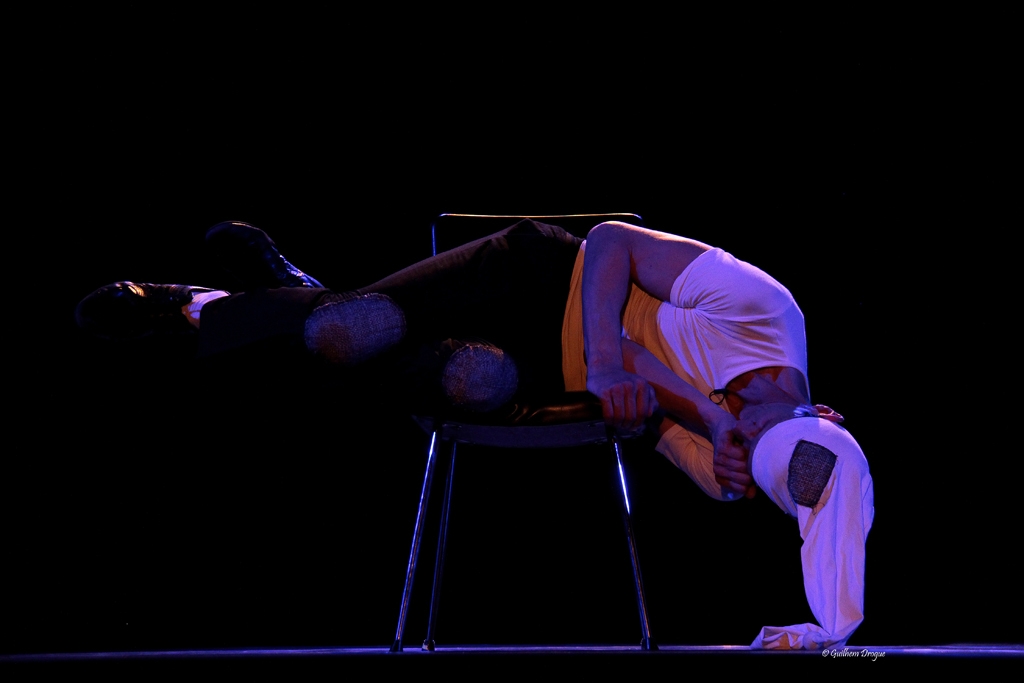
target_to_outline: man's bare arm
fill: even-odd
[[[635,342],[623,339],[621,343],[626,370],[642,376],[654,389],[658,405],[677,423],[695,433],[702,435],[710,441],[714,450],[713,468],[716,480],[726,491],[749,497],[754,495],[755,486],[750,472],[749,453],[742,441],[733,431],[737,423],[736,418],[677,375],[650,352]]]
[[[663,301],[667,301],[676,278],[691,261],[709,248],[702,243],[620,222],[605,222],[593,228],[588,235],[585,255],[582,290],[584,329],[584,345],[587,367],[587,389],[601,399],[606,421],[616,427],[636,428],[658,408],[653,389],[641,375],[626,370],[623,363],[621,336],[621,315],[632,283]]]

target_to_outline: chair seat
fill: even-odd
[[[568,392],[549,398],[517,403],[507,410],[481,414],[463,413],[444,416],[412,416],[425,432],[431,433],[436,431],[442,440],[507,448],[559,448],[602,443],[609,441],[608,429],[603,420],[601,404],[598,398],[588,392]],[[638,433],[621,431],[616,434],[621,438],[635,437]]]

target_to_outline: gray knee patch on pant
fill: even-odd
[[[401,341],[405,334],[406,324],[404,313],[398,305],[386,295],[372,293],[345,300],[328,303],[318,307],[310,314],[305,323],[304,336],[306,348],[335,365],[352,365],[365,361],[393,347]]]
[[[518,371],[512,358],[501,349],[487,344],[469,343],[454,350],[442,372],[441,383],[445,395],[455,407],[475,412],[489,412],[511,400],[518,386]]]
[[[813,508],[818,503],[834,469],[837,457],[832,451],[816,443],[800,440],[795,447],[789,466],[787,483],[789,492],[797,504]]]

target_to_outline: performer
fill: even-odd
[[[873,517],[873,489],[866,458],[835,410],[811,402],[803,314],[788,290],[768,274],[722,250],[697,241],[620,222],[595,225],[584,242],[557,227],[525,220],[500,232],[420,262],[355,292],[331,291],[287,261],[264,231],[244,222],[223,222],[207,231],[207,244],[246,285],[246,291],[233,293],[192,286],[117,282],[83,298],[75,314],[81,326],[104,337],[129,338],[167,331],[197,330],[200,355],[212,356],[274,336],[292,340],[298,348],[329,365],[343,367],[375,362],[412,379],[405,386],[435,386],[437,395],[459,408],[484,412],[498,409],[519,394],[584,389],[600,398],[606,422],[620,428],[656,427],[661,435],[656,449],[689,475],[705,493],[722,501],[754,496],[758,487],[798,523],[806,597],[818,623],[763,628],[751,646],[786,649],[842,646],[863,620],[864,548]]]

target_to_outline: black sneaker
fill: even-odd
[[[174,284],[166,285],[124,281],[107,285],[96,290],[80,301],[75,312],[76,321],[81,328],[102,338],[111,339],[136,339],[158,334],[193,334],[196,329],[182,312],[182,307],[191,302],[196,293],[216,291],[208,288]]]
[[[239,280],[245,289],[260,288],[299,287],[322,288],[322,284],[293,265],[280,253],[272,239],[262,230],[245,222],[227,221],[215,225],[206,232],[206,245],[214,260]]]

